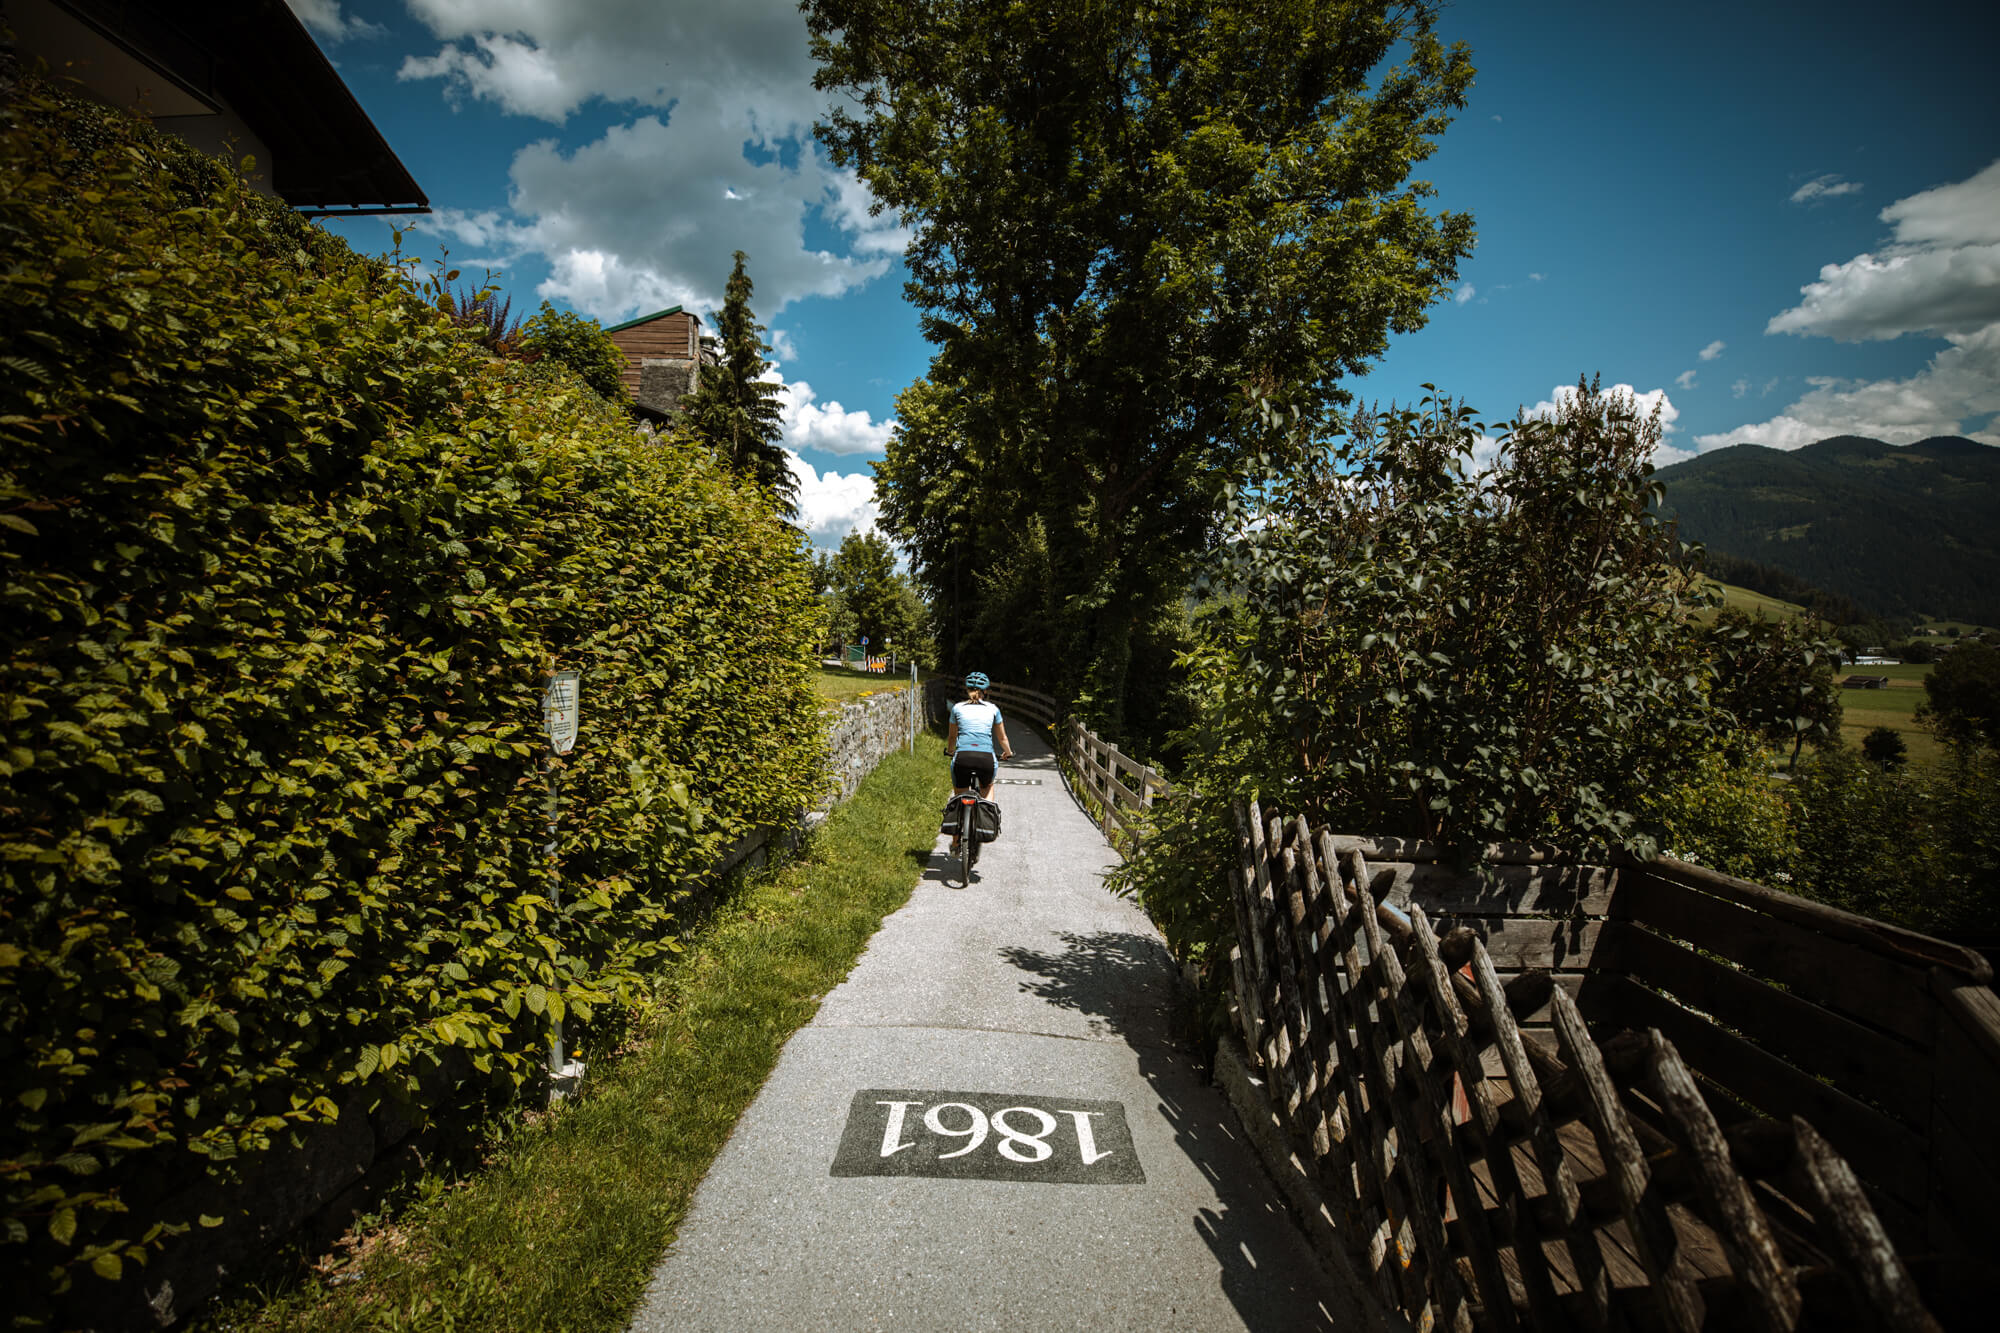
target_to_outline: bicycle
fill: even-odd
[[[976,816],[980,798],[976,789],[953,793],[951,807],[956,816],[956,840],[961,868],[960,880],[965,887],[970,887],[981,844]]]

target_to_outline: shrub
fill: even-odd
[[[1198,720],[1179,740],[1187,789],[1157,815],[1165,834],[1120,873],[1153,911],[1186,916],[1190,936],[1225,931],[1218,880],[1229,863],[1227,803],[1256,791],[1277,809],[1345,830],[1475,843],[1489,839],[1551,841],[1579,851],[1614,843],[1648,854],[1655,842],[1643,815],[1649,794],[1677,778],[1728,721],[1708,700],[1710,668],[1684,611],[1710,601],[1673,532],[1649,511],[1658,421],[1638,418],[1631,402],[1582,383],[1553,419],[1511,422],[1499,461],[1485,473],[1468,465],[1480,432],[1467,410],[1432,397],[1417,411],[1355,415],[1334,443],[1305,449],[1283,441],[1278,466],[1240,492],[1217,583],[1243,601],[1215,623],[1221,637],[1182,658]]]
[[[809,671],[817,617],[797,536],[688,440],[646,441],[601,401],[479,354],[392,269],[296,244],[292,220],[222,172],[194,179],[145,130],[32,93],[0,111],[0,643],[0,878],[0,1118],[5,1268],[35,1267],[56,1294],[83,1268],[108,1278],[192,1218],[156,1214],[148,1203],[195,1168],[217,1171],[348,1107],[398,1098],[437,1114],[535,1075],[551,1019],[586,1015],[634,985],[648,956],[671,945],[679,906],[729,841],[804,805],[816,780],[819,742]],[[584,671],[582,742],[557,771],[564,805],[548,856],[538,680],[557,665]]]
[[[628,363],[624,353],[595,320],[557,309],[544,300],[539,311],[522,326],[517,345],[522,352],[535,353],[572,371],[582,382],[608,402],[622,403],[627,399],[622,377]]]

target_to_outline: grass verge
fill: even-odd
[[[815,1015],[821,997],[844,978],[885,915],[905,903],[929,854],[948,787],[933,751],[920,745],[918,754],[894,753],[833,813],[795,861],[754,879],[708,921],[661,980],[658,1000],[643,1018],[644,1041],[605,1071],[594,1068],[586,1096],[510,1132],[482,1171],[459,1182],[425,1181],[401,1216],[359,1234],[345,1261],[321,1263],[288,1290],[228,1301],[198,1323],[208,1329],[333,1330],[450,1329],[600,1332],[623,1328],[711,1162],[766,1079],[785,1041]]]

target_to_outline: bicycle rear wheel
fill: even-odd
[[[960,804],[960,839],[961,883],[967,887],[971,885],[973,869],[977,859],[979,846],[973,802],[967,801]]]

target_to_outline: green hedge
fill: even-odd
[[[45,1300],[86,1269],[108,1279],[199,1217],[160,1216],[148,1205],[196,1164],[218,1172],[352,1103],[400,1097],[434,1114],[535,1076],[552,1017],[586,1017],[636,982],[649,955],[671,946],[678,906],[732,840],[805,804],[823,748],[809,674],[818,616],[799,536],[687,440],[646,440],[596,396],[475,351],[395,269],[297,237],[298,221],[220,172],[203,181],[144,130],[32,91],[0,113],[0,874],[1,1270],[46,1273]],[[538,681],[553,666],[584,671],[581,743],[559,772],[564,804],[554,859],[547,858]]]

